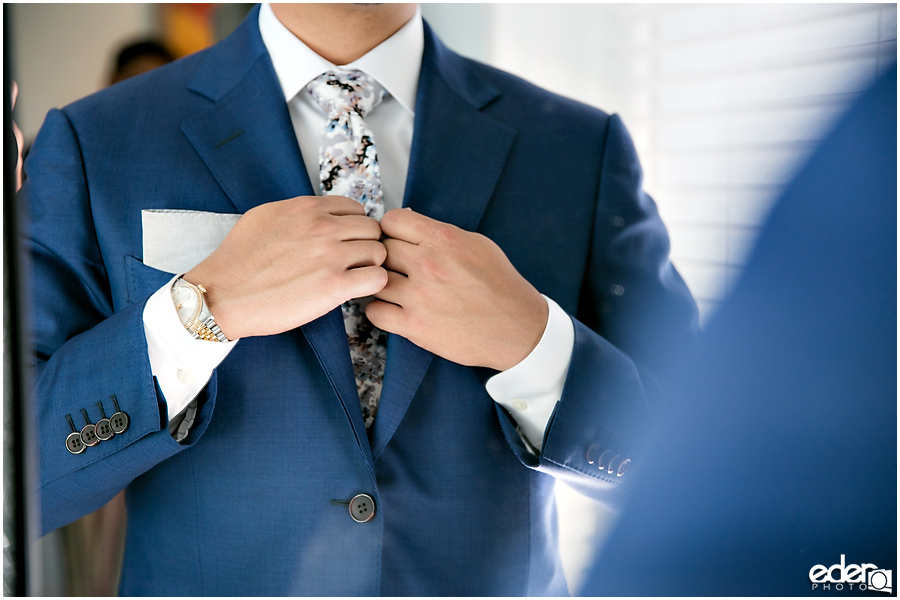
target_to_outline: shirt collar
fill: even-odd
[[[259,26],[261,35],[271,59],[286,101],[290,101],[312,80],[324,72],[337,69],[344,70],[359,69],[375,79],[410,113],[414,113],[415,102],[424,44],[424,34],[420,8],[404,26],[389,38],[349,65],[336,66],[317,54],[293,34],[278,20],[268,3],[263,3],[259,13]]]

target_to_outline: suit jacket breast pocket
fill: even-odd
[[[149,267],[134,256],[126,255],[124,261],[127,301],[129,306],[145,299],[171,280],[176,274]]]

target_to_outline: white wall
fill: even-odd
[[[51,4],[23,3],[11,5],[9,31],[13,56],[13,75],[18,82],[20,91],[16,109],[16,119],[27,140],[32,141],[49,109],[62,106],[100,89],[106,85],[112,66],[115,51],[124,44],[151,33],[154,25],[152,4]]]
[[[429,23],[442,42],[459,54],[484,62],[489,59],[491,50],[492,15],[491,4],[463,3],[447,4],[437,3],[420,4],[423,18]]]
[[[672,259],[697,297],[705,321],[736,278],[774,199],[827,128],[861,90],[896,59],[896,4],[806,4],[518,5],[493,5],[490,18],[492,43],[487,61],[547,88],[621,115],[632,134],[645,170],[645,189],[655,198],[672,236]]]

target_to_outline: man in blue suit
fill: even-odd
[[[698,349],[686,360],[672,406],[644,458],[633,498],[582,591],[588,595],[818,596],[896,593],[897,527],[897,83],[895,68],[859,101],[821,145],[776,206],[738,285],[711,322]]]
[[[91,511],[127,487],[128,523],[122,594],[497,595],[564,594],[567,589],[556,551],[553,478],[562,478],[615,507],[628,484],[630,465],[662,392],[655,370],[696,333],[696,311],[691,295],[668,260],[668,238],[651,199],[642,193],[638,157],[620,120],[461,57],[444,48],[411,5],[265,5],[253,10],[234,35],[212,48],[49,113],[26,164],[33,254],[43,530],[49,531]],[[360,71],[386,88],[385,100],[367,116],[379,155],[386,213],[380,225],[347,197],[316,197],[318,143],[326,116],[304,92],[312,79],[334,70]],[[373,295],[367,317],[389,335],[379,405],[363,419],[340,306],[347,299]],[[182,318],[192,297],[204,326]]]

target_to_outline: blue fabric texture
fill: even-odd
[[[43,530],[51,531],[101,506],[118,491],[127,487],[128,525],[122,595],[559,595],[568,593],[557,551],[553,477],[564,477],[608,505],[618,506],[630,478],[610,476],[588,465],[585,452],[597,442],[625,456],[634,451],[660,402],[659,367],[697,332],[697,312],[687,288],[668,262],[668,238],[651,199],[641,191],[641,170],[621,119],[541,90],[522,80],[458,56],[444,48],[427,27],[405,206],[492,238],[535,288],[557,301],[576,321],[576,343],[572,369],[539,457],[527,453],[507,412],[497,408],[483,387],[491,372],[450,363],[397,336],[390,336],[381,408],[368,434],[363,423],[339,309],[292,332],[242,340],[218,368],[203,394],[197,423],[183,446],[166,432],[164,403],[150,373],[140,314],[146,299],[172,276],[142,264],[141,209],[180,209],[240,214],[261,203],[312,193],[285,103],[258,30],[256,8],[232,36],[207,50],[112,87],[49,114],[26,163],[33,275]],[[65,450],[66,419],[112,394],[133,420],[128,432],[74,457]],[[356,524],[339,501],[361,493],[372,495],[378,507],[373,521]]]
[[[639,462],[645,467],[634,487],[634,499],[601,554],[582,593],[586,595],[719,596],[877,595],[882,593],[849,582],[836,585],[842,576],[835,568],[828,588],[809,579],[815,565],[873,565],[897,573],[897,84],[895,68],[864,95],[823,142],[777,204],[734,291],[711,320],[701,343],[685,358],[672,400],[651,447]]]

